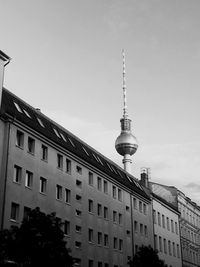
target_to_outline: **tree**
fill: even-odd
[[[73,266],[74,259],[72,257],[69,253],[69,251],[66,247],[66,242],[64,239],[64,234],[62,230],[62,226],[63,224],[60,219],[56,218],[55,213],[47,215],[41,212],[39,208],[30,211],[27,218],[24,219],[20,227],[13,227],[9,230],[4,230],[0,232],[0,265],[2,262],[12,264],[16,263],[21,267],[37,267],[44,266],[52,267],[56,266],[63,267],[69,267]]]
[[[133,257],[133,259],[128,262],[129,266],[132,267],[147,267],[151,266],[156,267],[167,267],[167,265],[163,262],[165,261],[160,260],[158,256],[158,251],[153,249],[151,246],[141,246],[138,251]]]

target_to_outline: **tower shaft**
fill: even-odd
[[[123,158],[122,162],[124,166],[125,171],[131,173],[131,164],[132,162],[131,157],[136,151],[138,146],[136,138],[132,135],[131,130],[131,119],[128,118],[127,103],[126,91],[125,66],[125,54],[123,49],[122,53],[123,59],[123,83],[122,87],[123,91],[123,116],[120,121],[121,125],[121,133],[116,140],[115,145],[115,147],[118,153],[123,156]]]

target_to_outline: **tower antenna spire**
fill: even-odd
[[[132,134],[131,129],[131,119],[128,118],[127,104],[126,91],[125,62],[125,53],[123,48],[122,52],[123,62],[123,83],[122,87],[123,91],[123,116],[120,121],[121,125],[121,132],[119,136],[117,138],[115,143],[115,147],[118,153],[123,156],[123,160],[122,161],[124,165],[124,169],[128,172],[130,173],[131,171],[131,162],[132,164],[131,156],[137,151],[138,145],[137,141],[134,135]]]
[[[126,90],[126,79],[125,74],[126,76],[125,65],[125,53],[124,49],[122,49],[123,65],[123,88],[122,86],[123,90],[123,117],[126,118],[128,117],[127,105]]]

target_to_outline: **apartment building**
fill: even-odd
[[[0,91],[0,97],[1,103],[0,114],[0,217],[1,229],[8,228],[12,225],[19,226],[22,220],[32,208],[39,207],[44,213],[56,212],[56,216],[64,222],[63,228],[68,246],[72,252],[72,256],[77,259],[77,265],[82,266],[114,267],[127,266],[128,259],[132,257],[138,247],[142,245],[153,245],[153,232],[151,199],[135,177],[125,171],[113,162],[98,152],[65,129],[9,91],[1,86]],[[9,61],[9,57],[0,51],[0,78],[3,82],[4,67]]]

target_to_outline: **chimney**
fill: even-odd
[[[0,104],[1,106],[2,92],[3,85],[4,79],[4,69],[6,65],[10,62],[10,58],[3,52],[0,49]]]
[[[140,180],[142,185],[147,188],[149,188],[149,184],[150,172],[150,168],[142,168],[141,171],[141,180]]]

